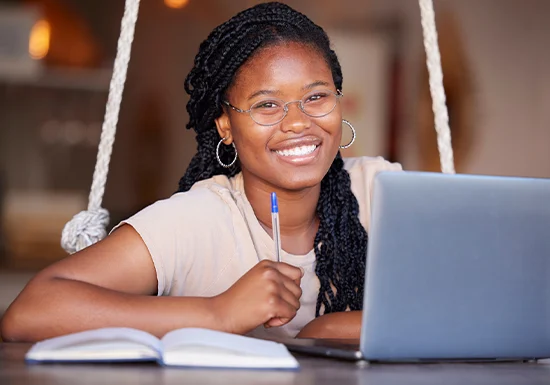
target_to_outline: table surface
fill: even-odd
[[[0,384],[12,385],[87,384],[149,384],[153,385],[170,384],[277,384],[281,385],[292,384],[331,384],[341,385],[345,384],[384,385],[400,384],[419,385],[443,384],[448,385],[482,384],[486,385],[529,384],[550,384],[550,363],[501,363],[479,364],[431,364],[409,365],[385,364],[368,364],[364,362],[347,362],[330,359],[296,356],[301,366],[300,370],[295,372],[288,371],[214,370],[167,368],[151,363],[119,364],[59,364],[27,365],[24,361],[24,355],[31,345],[19,343],[0,343]]]

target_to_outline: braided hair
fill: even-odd
[[[239,164],[227,169],[220,166],[216,158],[216,145],[220,139],[214,122],[222,113],[222,101],[226,92],[231,85],[240,67],[257,52],[263,48],[284,42],[295,42],[309,46],[321,54],[330,68],[337,89],[342,89],[342,72],[337,56],[330,46],[330,41],[325,31],[304,15],[281,3],[272,2],[260,4],[239,13],[213,30],[206,40],[201,44],[192,69],[185,80],[185,90],[191,96],[187,106],[189,121],[186,127],[196,131],[197,151],[179,185],[179,191],[188,191],[196,182],[221,174],[232,177],[241,171]],[[316,317],[324,307],[324,313],[362,309],[367,242],[367,234],[358,217],[359,211],[358,203],[351,189],[351,181],[339,152],[322,181],[319,200],[316,209],[320,222],[314,243],[316,259],[316,273],[321,284],[316,307]],[[226,146],[221,146],[221,157],[231,158],[231,154],[224,154]]]

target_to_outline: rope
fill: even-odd
[[[98,152],[89,199],[88,209],[77,214],[65,226],[62,232],[61,246],[69,253],[74,253],[93,244],[107,236],[106,228],[109,222],[109,212],[101,206],[109,169],[109,164],[115,137],[123,91],[127,75],[127,71],[139,8],[140,0],[126,0],[124,13],[121,24],[121,29],[109,92]]]
[[[446,98],[443,83],[443,77],[439,47],[435,19],[435,15],[432,0],[419,0],[424,40],[424,45],[426,53],[426,61],[429,74],[429,82],[432,99],[432,108],[434,113],[435,127],[437,134],[437,141],[442,172],[447,173],[454,174],[455,172],[448,113],[446,103]]]

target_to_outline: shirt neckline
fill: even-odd
[[[244,189],[244,183],[242,173],[239,173],[230,179],[233,189],[242,201],[244,212],[252,232],[253,231],[258,235],[262,243],[262,247],[267,255],[273,255],[274,242],[271,237],[261,225],[258,220],[251,205],[246,196]],[[313,247],[307,254],[301,255],[292,254],[282,250],[281,255],[283,262],[290,262],[290,264],[303,267],[311,264],[315,259],[315,253]]]

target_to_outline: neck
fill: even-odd
[[[278,188],[266,183],[247,183],[246,173],[243,173],[244,187],[247,198],[251,205],[257,218],[264,228],[272,230],[271,215],[271,193],[274,192],[277,194],[279,210],[279,219],[281,235],[298,236],[310,233],[317,224],[317,219],[316,210],[320,192],[320,184],[312,187],[297,191],[291,191]]]

